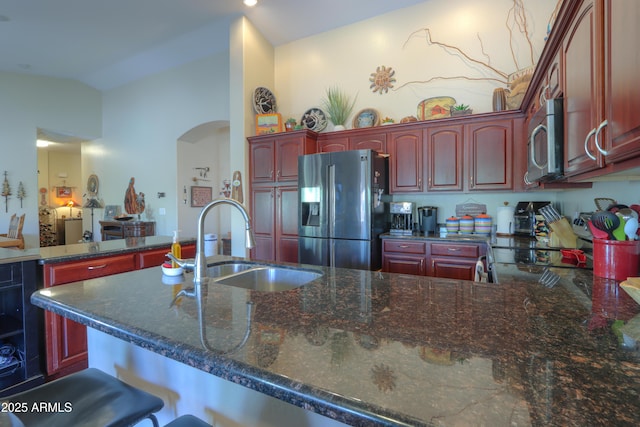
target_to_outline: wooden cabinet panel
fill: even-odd
[[[276,174],[276,181],[297,181],[298,175],[298,156],[305,154],[305,148],[303,142],[303,137],[298,137],[294,139],[277,139],[276,158],[277,167]]]
[[[250,162],[250,182],[271,182],[274,180],[275,162],[275,147],[272,139],[267,140],[250,144],[250,157],[256,161]]]
[[[275,187],[256,187],[251,190],[252,222],[256,245],[251,251],[251,258],[261,260],[275,260],[275,225],[274,221],[275,209]]]
[[[390,175],[390,193],[405,192],[421,192],[423,188],[422,183],[422,129],[399,131],[389,133]]]
[[[474,244],[457,244],[449,242],[436,243],[432,242],[430,245],[431,251],[431,255],[453,256],[458,257],[472,258],[475,262],[480,256],[484,255],[485,250],[483,252],[484,245]]]
[[[349,142],[348,138],[333,138],[329,139],[324,139],[318,142],[318,146],[319,152],[336,152],[345,151],[349,150]]]
[[[124,272],[136,270],[136,253],[107,257],[96,258],[85,261],[56,264],[47,264],[44,266],[45,276],[45,287],[49,287],[77,281],[90,279]]]
[[[468,259],[454,259],[447,257],[431,257],[429,275],[434,277],[455,279],[458,280],[468,280],[473,281],[475,276],[475,270],[476,262]]]
[[[425,275],[425,260],[424,256],[399,255],[395,254],[383,254],[383,258],[382,265],[383,271],[395,273],[417,275]]]
[[[640,3],[636,0],[611,0],[603,2],[604,22],[604,40],[605,58],[604,62],[605,102],[604,120],[608,123],[601,133],[604,141],[601,145],[605,154],[605,162],[613,163],[640,155],[640,86],[637,78],[640,73],[640,56],[637,52],[640,41],[640,26],[638,22],[640,15]]]
[[[427,241],[413,241],[405,239],[383,239],[382,266],[382,270],[386,272],[417,275],[426,275],[426,263]]]
[[[427,128],[424,132],[423,147],[423,154],[425,169],[427,180],[427,191],[458,191],[463,190],[463,127],[460,125],[450,125],[448,126],[436,126]]]
[[[377,152],[382,153],[387,153],[387,137],[386,133],[376,133],[366,132],[368,133],[353,136],[349,138],[349,150],[371,149]]]
[[[571,176],[595,169],[602,165],[602,158],[597,153],[594,137],[599,114],[597,105],[598,75],[597,41],[596,40],[598,28],[595,16],[595,9],[593,0],[585,0],[572,24],[563,44],[564,74],[564,117],[565,133],[564,172],[565,176]]]
[[[281,187],[277,189],[276,211],[276,240],[277,244],[276,257],[277,261],[298,263],[298,190],[297,186],[288,186],[286,187]]]
[[[47,374],[52,379],[84,369],[88,366],[87,357],[86,327],[56,314],[45,311],[45,338]],[[67,283],[136,270],[136,253],[122,255],[96,258],[86,261],[55,264],[45,264],[43,268],[44,287],[50,287]]]
[[[169,259],[165,255],[171,251],[171,247],[166,247],[164,248],[144,251],[137,254],[137,269],[149,268],[161,265],[161,264]],[[182,245],[182,258],[195,258],[196,245],[194,243],[189,245]]]
[[[512,122],[511,119],[493,122],[469,124],[465,128],[465,138],[467,142],[468,167],[469,179],[468,183],[470,191],[485,190],[504,190],[513,189],[513,135]]]

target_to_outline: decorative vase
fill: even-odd
[[[288,132],[293,131],[295,127],[295,123],[289,122],[285,122],[285,131]]]
[[[346,129],[344,125],[338,124],[339,125],[334,125],[334,131],[341,131]]]
[[[493,97],[492,104],[494,113],[495,112],[503,111],[507,109],[507,91],[503,88],[496,88],[493,92]]]

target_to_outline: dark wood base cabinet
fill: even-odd
[[[83,280],[87,280],[159,265],[165,260],[165,254],[170,251],[169,247],[119,255],[107,256],[98,256],[89,260],[44,264],[42,268],[42,283],[45,288]],[[59,315],[45,311],[45,343],[47,380],[55,379],[78,371],[87,368],[88,361],[86,327]],[[184,245],[182,249],[183,257],[187,258],[195,256],[195,245]]]
[[[417,240],[385,238],[383,242],[383,271],[395,273],[421,275],[462,280],[474,280],[477,260],[486,254],[486,243],[459,243],[448,241]]]

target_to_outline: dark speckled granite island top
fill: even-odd
[[[535,272],[523,266],[499,265],[501,284],[486,284],[416,276],[315,267],[325,276],[295,290],[267,293],[210,283],[203,288],[201,312],[194,297],[182,297],[172,308],[169,304],[180,289],[192,286],[190,273],[181,284],[165,284],[159,267],[45,289],[32,295],[34,304],[114,336],[228,380],[351,425],[522,426],[607,426],[640,425],[640,353],[636,342],[618,332],[619,325],[632,322],[640,308],[615,282],[593,277],[590,270],[554,269],[561,279],[550,287],[534,281]],[[244,345],[228,354],[242,341],[246,326],[246,303],[252,302],[250,335]],[[224,262],[232,258],[216,257],[209,262]]]

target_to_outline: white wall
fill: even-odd
[[[83,84],[69,80],[0,72],[0,115],[2,122],[0,129],[0,173],[7,171],[12,192],[5,210],[3,197],[0,212],[0,228],[8,226],[10,216],[14,213],[26,213],[23,232],[26,246],[31,248],[39,246],[38,206],[40,198],[38,190],[38,167],[36,143],[37,127],[60,133],[91,139],[101,135],[101,97],[100,92]],[[22,208],[16,195],[19,182],[23,183],[26,193]]]
[[[101,196],[107,205],[122,205],[130,177],[135,177],[135,191],[145,193],[146,211],[141,218],[156,221],[156,235],[170,235],[177,227],[177,206],[182,197],[177,191],[177,142],[181,135],[200,124],[218,120],[229,121],[229,70],[228,53],[225,52],[160,73],[103,93],[103,137],[87,146],[83,152],[85,159],[84,175],[97,174],[101,179]],[[164,192],[167,196],[161,199],[157,197],[157,192]],[[159,208],[165,208],[166,215],[159,215]],[[207,163],[212,163],[214,159],[201,159]]]
[[[296,41],[276,48],[275,93],[282,113],[298,120],[307,109],[321,104],[326,88],[337,85],[357,99],[354,113],[364,108],[376,108],[382,117],[389,116],[398,121],[405,116],[416,115],[418,103],[427,98],[439,96],[451,96],[461,103],[470,104],[475,113],[492,111],[492,92],[500,84],[490,81],[453,80],[403,86],[407,82],[424,80],[437,76],[495,77],[437,46],[428,44],[421,29],[430,27],[433,40],[453,45],[505,72],[510,73],[518,69],[510,53],[508,32],[504,23],[513,0],[453,0],[449,1],[428,1],[352,25]],[[535,61],[542,51],[547,23],[558,0],[525,1],[529,13],[528,20],[532,33]],[[369,77],[380,66],[391,67],[395,72],[396,86],[387,93],[371,92]],[[514,34],[515,52],[520,67],[532,65],[522,36]],[[485,57],[477,37],[478,33],[482,39]]]

